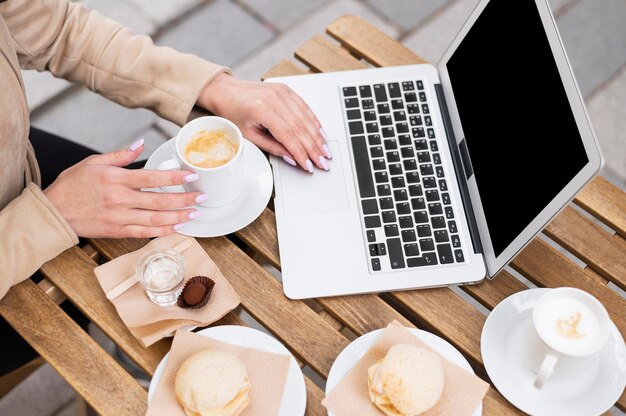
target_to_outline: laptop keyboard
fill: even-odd
[[[457,227],[456,217],[448,191],[449,182],[442,164],[437,137],[433,124],[428,96],[422,80],[348,86],[341,88],[347,123],[355,164],[360,201],[360,207],[371,269],[376,272],[464,262],[464,253]]]

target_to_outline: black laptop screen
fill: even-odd
[[[491,0],[446,65],[471,160],[495,255],[499,256],[508,246],[587,163],[588,159],[534,0]]]

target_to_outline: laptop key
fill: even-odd
[[[396,222],[396,215],[394,211],[383,211],[382,214],[383,223],[387,224]]]
[[[419,114],[420,112],[420,108],[418,104],[409,104],[407,105],[408,113],[411,114]]]
[[[376,113],[373,111],[365,111],[363,112],[364,120],[367,121],[376,121],[377,119]]]
[[[439,182],[439,187],[442,192],[444,192],[448,190],[446,181],[444,180],[446,179],[440,179]]]
[[[430,128],[428,129],[427,130],[427,134],[429,139],[434,139],[435,137],[434,129]]]
[[[417,151],[423,150],[427,150],[428,148],[427,141],[424,139],[418,139],[420,140],[415,140],[415,147]]]
[[[370,146],[374,146],[382,144],[381,143],[381,138],[379,134],[370,134],[372,135],[368,135],[368,142]]]
[[[352,146],[355,163],[355,168],[357,175],[357,180],[361,198],[375,197],[375,191],[369,159],[367,153],[367,145],[363,136],[358,136],[356,137],[352,137]]]
[[[383,209],[393,209],[394,206],[393,199],[389,197],[384,197],[386,198],[380,198],[379,200],[380,208]]]
[[[356,98],[348,98],[344,100],[345,106],[347,108],[355,108],[359,107],[359,100]]]
[[[413,147],[402,147],[401,149],[401,153],[403,158],[409,158],[414,157],[415,154],[413,149],[411,148]]]
[[[395,150],[398,148],[397,141],[394,139],[386,139],[385,141],[384,139],[384,144],[385,150]]]
[[[414,138],[424,138],[425,136],[424,128],[422,127],[416,127],[412,129],[412,133]]]
[[[377,102],[380,102],[387,101],[387,96],[385,86],[384,84],[375,84],[374,87],[374,91],[375,97]]]
[[[402,133],[407,133],[409,132],[409,128],[407,123],[399,123],[397,124],[396,125],[396,130],[399,134]]]
[[[420,101],[424,102],[428,100],[426,98],[426,93],[424,92],[419,92],[419,97]]]
[[[427,237],[431,236],[431,229],[429,225],[425,224],[423,225],[419,225],[416,227],[417,231],[419,237]]]
[[[464,258],[462,250],[455,250],[454,252],[454,256],[456,260],[456,262],[464,262]]]
[[[448,229],[449,229],[451,233],[457,233],[458,231],[457,226],[455,221],[453,220],[448,222]]]
[[[374,230],[367,230],[367,238],[368,242],[375,242],[376,240],[376,235]]]
[[[433,167],[431,164],[423,164],[425,165],[420,165],[420,172],[422,176],[432,175],[434,174]]]
[[[425,125],[428,126],[432,126],[432,120],[430,116],[425,116],[424,119]]]
[[[391,181],[393,189],[394,188],[404,188],[405,186],[405,182],[403,177],[399,176],[400,177],[392,177]]]
[[[432,238],[426,238],[424,239],[420,239],[419,242],[420,248],[422,252],[427,251],[431,251],[435,249],[434,244],[434,242]]]
[[[452,246],[455,248],[457,248],[461,246],[460,239],[461,238],[457,235],[452,235],[451,238]]]
[[[414,93],[410,92],[404,94],[405,100],[407,103],[416,102],[417,102],[417,95]]]
[[[404,160],[403,163],[404,169],[407,171],[416,170],[417,168],[417,164],[415,160],[411,159],[409,160]]]
[[[396,98],[401,97],[401,94],[400,87],[399,83],[390,83],[389,85],[388,83],[389,96],[392,98]]]
[[[386,152],[387,160],[390,163],[396,162],[400,162],[400,155],[398,151],[393,151],[391,152]]]
[[[401,175],[403,172],[402,167],[403,166],[398,163],[393,163],[389,165],[389,170],[391,174],[392,175]]]
[[[452,250],[449,244],[438,244],[437,247],[438,257],[441,264],[447,264],[454,263],[454,259],[452,254]]]
[[[380,271],[381,269],[380,259],[376,258],[372,258],[371,260],[372,268],[373,271]]]
[[[367,98],[372,97],[372,94],[371,87],[367,85],[363,86],[360,86],[359,89],[360,94],[361,98]]]
[[[431,202],[434,201],[438,201],[439,199],[439,194],[437,190],[427,190],[426,193],[426,197],[427,201]]]
[[[430,141],[430,150],[433,152],[437,152],[438,150],[438,146],[436,141]]]
[[[433,153],[433,160],[435,164],[440,165],[441,163],[441,159],[439,153]]]
[[[354,135],[363,134],[364,132],[363,123],[360,121],[352,121],[348,123],[349,125],[349,129],[350,135]]]
[[[399,215],[403,215],[410,214],[411,212],[411,208],[409,203],[407,202],[396,203],[396,211]]]
[[[445,214],[447,219],[453,219],[454,217],[453,211],[452,207],[446,207],[445,210]]]
[[[444,171],[442,166],[436,166],[435,169],[437,177],[442,178],[440,177],[444,177]],[[434,143],[433,141],[432,143]]]
[[[406,173],[407,183],[413,184],[418,183],[420,178],[418,172],[416,171],[411,171],[413,172],[408,172]]]
[[[398,222],[399,222],[400,228],[412,228],[414,225],[413,220],[411,216],[401,216],[403,217],[399,217]]]
[[[385,234],[386,237],[394,237],[399,236],[399,230],[396,224],[392,224],[390,225],[386,225],[384,226]]]
[[[395,111],[394,114],[394,120],[397,122],[406,121],[407,117],[405,111]]]
[[[390,239],[387,239],[387,246],[389,254],[389,258],[392,269],[397,269],[405,267],[404,257],[402,251],[402,244],[400,238],[394,238]]]
[[[347,116],[348,120],[353,120],[362,118],[361,117],[361,112],[359,109],[355,109],[353,110],[347,110]]]
[[[418,116],[411,116],[410,118],[410,122],[411,126],[421,126],[423,123],[422,119],[420,115],[416,115]]]
[[[381,115],[380,118],[380,124],[383,126],[391,126],[393,123],[393,121],[390,115]]]
[[[408,267],[417,267],[430,266],[438,264],[436,258],[435,253],[425,253],[422,257],[411,258],[407,259],[407,263]]]
[[[445,206],[446,205],[450,205],[451,201],[450,200],[449,194],[444,192],[443,194],[442,192],[442,200]]]
[[[395,137],[395,133],[393,127],[389,126],[385,126],[387,127],[383,127],[382,130],[383,137],[387,138],[390,137]]]
[[[422,182],[425,189],[430,188],[436,188],[436,182],[434,177],[425,177]]]
[[[381,114],[389,114],[390,112],[390,108],[389,104],[385,103],[383,104],[379,104],[377,105],[378,113]]]
[[[374,158],[383,157],[384,153],[382,147],[378,146],[374,147],[371,147],[370,150],[370,154],[372,158]]]
[[[398,139],[401,146],[409,146],[412,144],[412,140],[410,135],[406,134],[403,134],[398,136]]]
[[[403,91],[410,91],[414,90],[414,85],[412,81],[406,81],[402,82]]]
[[[402,189],[398,190],[395,190],[394,192],[394,196],[395,200],[399,202],[402,201],[406,201],[408,200],[408,196],[406,190]]]
[[[396,99],[392,100],[392,109],[397,110],[405,109],[404,108],[404,104],[402,99]],[[358,107],[358,104],[357,105]]]
[[[426,151],[422,151],[417,153],[419,163],[426,163],[431,162],[430,153]]]
[[[411,204],[412,208],[414,211],[421,210],[425,210],[426,208],[424,198],[420,197],[416,197],[418,198],[412,198],[411,200]]]
[[[419,196],[423,195],[423,193],[421,185],[417,184],[418,185],[410,185],[409,188],[409,194],[412,196]]]
[[[407,243],[416,242],[417,240],[415,230],[411,229],[409,230],[402,230],[401,233],[403,242]],[[406,250],[405,253],[406,255]]]
[[[434,233],[435,241],[439,243],[443,242],[447,242],[449,241],[449,237],[447,231],[445,230],[436,230]]]
[[[418,90],[423,90],[424,88],[423,81],[420,80],[416,81],[416,82]]]
[[[371,123],[366,123],[366,129],[367,133],[377,133],[379,132],[379,128],[378,123],[374,122],[369,122]]]
[[[343,95],[346,97],[352,96],[356,96],[357,95],[357,91],[356,87],[343,87]]]
[[[378,204],[376,199],[366,199],[361,201],[362,208],[363,212],[364,215],[375,214],[379,212],[378,208]]]
[[[369,246],[369,250],[370,256],[380,256],[385,255],[387,254],[386,250],[385,245],[384,243],[380,243],[378,244],[370,244]]]
[[[382,224],[379,216],[377,215],[373,215],[375,216],[366,216],[364,217],[365,227],[368,228],[376,228],[381,227]]]
[[[366,110],[370,110],[375,108],[374,103],[375,102],[371,99],[363,99],[365,100],[361,100],[361,107]]]
[[[422,112],[425,114],[429,114],[429,108],[428,104],[422,104],[421,109],[422,107]]]
[[[418,212],[414,212],[414,220],[416,224],[421,224],[428,223],[428,215],[426,211],[416,211]]]
[[[440,203],[429,203],[428,205],[428,209],[429,213],[431,216],[436,215],[442,215],[443,213],[442,207]]]
[[[409,244],[405,244],[404,247],[405,251],[405,255],[408,257],[414,256],[418,256],[420,252],[419,251],[419,247],[417,243],[413,243]],[[413,237],[415,235],[414,231],[413,233]],[[405,242],[408,240],[404,240]],[[412,240],[410,241],[414,241],[416,240]]]
[[[389,185],[387,184],[382,184],[384,185],[379,185],[377,186],[377,190],[378,196],[386,196],[391,195],[391,189]]]
[[[441,229],[446,227],[446,223],[444,217],[442,216],[431,217],[431,223],[433,227],[433,229]]]
[[[385,171],[375,172],[375,177],[376,183],[387,183],[389,182],[389,178],[387,172]]]

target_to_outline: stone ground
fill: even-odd
[[[124,23],[136,32],[150,34],[157,44],[171,46],[231,67],[239,78],[254,80],[281,59],[291,56],[298,46],[313,35],[324,32],[325,26],[343,14],[359,14],[431,62],[438,60],[474,5],[476,0],[210,0],[82,0],[85,5]],[[626,14],[626,0],[550,0],[566,48],[606,160],[604,175],[620,187],[626,189]],[[177,127],[146,110],[123,108],[96,95],[84,88],[35,71],[25,71],[24,75],[33,125],[105,152],[126,146],[139,137],[147,139],[146,154],[150,153],[176,132]],[[25,383],[0,402],[0,414],[70,416],[77,412],[71,389],[60,380],[49,367],[44,366]],[[33,401],[29,398],[38,391],[48,392],[45,399]]]

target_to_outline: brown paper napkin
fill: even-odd
[[[392,346],[399,343],[413,344],[423,348],[433,350],[396,321],[392,321],[384,331],[375,344],[337,385],[321,403],[336,416],[379,416],[384,415],[369,399],[367,380],[367,371],[369,367],[384,357]],[[435,406],[423,415],[453,415],[458,416],[471,415],[482,400],[488,389],[489,385],[480,379],[442,357],[445,376],[444,392]]]
[[[233,354],[243,361],[246,367],[251,387],[250,398],[250,405],[240,416],[277,416],[278,414],[290,363],[290,356],[237,346],[185,331],[177,331],[175,335],[167,364],[153,397],[149,404],[146,416],[185,416],[183,409],[177,401],[174,389],[175,376],[183,361],[194,353],[207,348],[213,348]]]
[[[150,301],[140,281],[111,301],[114,305],[119,315],[131,332],[136,337],[147,347],[185,325],[205,326],[218,320],[239,305],[240,298],[216,265],[194,238],[176,234],[171,236],[154,239],[143,248],[120,257],[95,268],[95,274],[103,290],[107,293],[134,274],[136,265],[143,254],[153,249],[161,251],[175,247],[188,240],[192,243],[181,254],[185,261],[185,282],[195,275],[204,275],[216,281],[208,304],[198,309],[185,309],[175,305],[164,307],[159,306]]]

